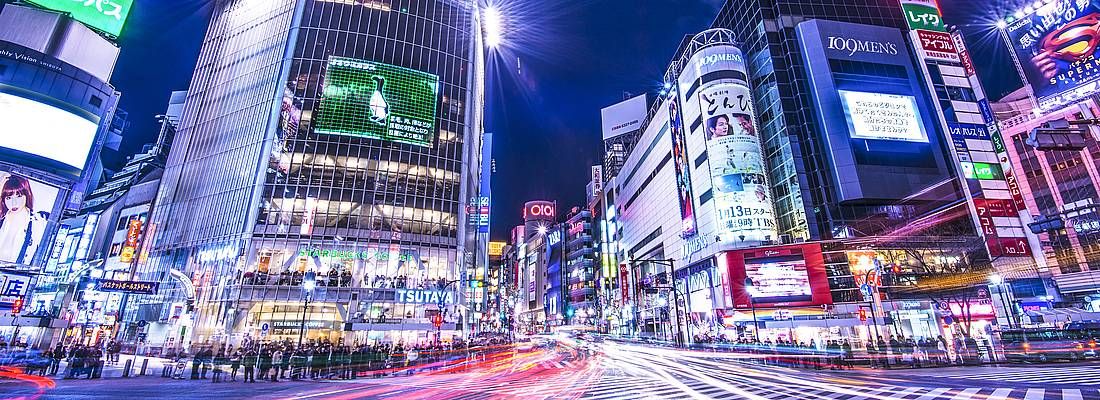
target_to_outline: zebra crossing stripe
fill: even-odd
[[[970,399],[982,389],[976,388],[969,388],[964,390],[963,390],[950,399],[953,400],[966,400]]]
[[[1062,389],[1062,396],[1063,400],[1082,400],[1083,398],[1082,392],[1078,389]]]
[[[942,394],[951,390],[947,388],[937,388],[928,392],[922,396],[917,398],[916,400],[928,400],[937,399]]]
[[[1033,388],[1027,390],[1026,394],[1023,400],[1041,400],[1045,398],[1045,389],[1039,388]]]

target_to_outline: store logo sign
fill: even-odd
[[[828,36],[828,49],[846,52],[849,57],[853,56],[858,53],[878,54],[899,55],[898,45],[890,42],[880,42],[869,40],[864,40],[839,36]]]
[[[440,304],[453,303],[453,297],[451,293],[437,290],[396,289],[395,302],[401,303],[424,304]]]

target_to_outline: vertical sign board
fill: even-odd
[[[949,34],[942,27],[942,19],[933,0],[901,0],[902,8],[911,29],[911,39],[921,58],[926,83],[932,85],[928,70],[936,69],[947,86],[973,91],[977,101],[969,102],[980,114],[941,110],[941,121],[946,125],[949,142],[953,147],[958,169],[964,178],[968,199],[991,256],[1030,256],[1030,250],[1019,213],[1025,210],[997,123],[975,73],[974,67],[961,37],[957,33]],[[944,91],[933,90],[941,102],[952,101]],[[981,188],[974,192],[968,188]]]
[[[142,225],[141,219],[135,216],[129,222],[125,241],[120,256],[119,261],[123,263],[131,263],[134,259]]]
[[[681,233],[683,237],[692,237],[697,233],[697,229],[690,171],[690,162],[687,153],[687,146],[679,100],[678,89],[674,88],[667,101],[667,110],[669,114],[669,126],[672,145],[672,155],[675,172],[681,216]]]

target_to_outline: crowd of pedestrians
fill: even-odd
[[[730,340],[723,336],[715,337],[700,335],[695,337],[693,347],[708,350],[741,352],[763,355],[756,359],[760,362],[802,366],[808,368],[850,368],[858,363],[874,367],[910,367],[915,368],[975,363],[983,349],[972,339],[960,339],[950,342],[942,336],[932,338],[892,337],[888,339],[867,340],[860,352],[853,350],[853,343],[847,340],[830,340],[819,343],[814,340],[807,342],[798,342],[782,339],[757,341],[751,338]]]
[[[246,383],[261,381],[334,379],[352,379],[357,377],[376,376],[392,372],[412,373],[412,367],[430,365],[437,367],[461,358],[476,348],[460,341],[444,344],[426,344],[406,345],[402,343],[349,346],[328,341],[310,341],[299,347],[288,340],[271,342],[247,341],[239,346],[212,345],[202,346],[192,355],[181,353],[167,355],[175,361],[167,365],[161,376],[179,379],[204,380],[209,379],[212,383],[240,381]],[[189,366],[189,374],[184,371]]]

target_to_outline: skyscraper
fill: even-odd
[[[874,205],[841,205],[834,192],[838,184],[824,172],[830,170],[825,155],[829,153],[828,142],[820,139],[806,66],[795,28],[799,23],[813,19],[821,19],[902,29],[906,26],[897,0],[836,0],[826,4],[810,0],[730,0],[725,2],[712,27],[732,29],[745,54],[755,101],[769,180],[774,189],[776,214],[780,237],[819,239],[847,236],[845,227],[876,212]]]
[[[467,229],[465,199],[477,198],[482,125],[483,67],[477,5],[457,0],[418,0],[406,2],[311,0],[217,0],[152,217],[150,262],[142,268],[143,279],[161,281],[167,319],[178,320],[162,337],[148,337],[148,343],[237,342],[244,338],[344,340],[348,343],[382,340],[413,342],[451,338],[463,317],[458,282],[474,260],[475,229]],[[443,313],[443,326],[432,327],[432,319]]]

